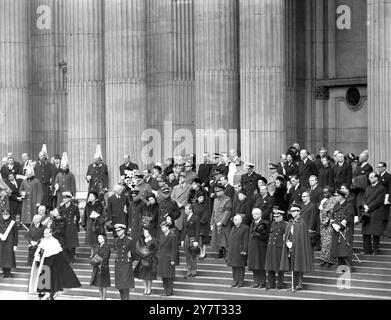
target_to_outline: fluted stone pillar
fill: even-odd
[[[240,93],[241,101],[240,110],[241,130],[247,134],[241,134],[242,159],[256,163],[256,171],[266,175],[268,171],[267,166],[269,161],[278,162],[280,152],[286,150],[286,125],[284,119],[284,107],[286,94],[285,81],[284,42],[285,0],[240,0]]]
[[[204,151],[215,152],[228,152],[228,149],[237,147],[237,139],[229,141],[229,130],[239,130],[239,87],[238,58],[239,54],[238,47],[238,18],[239,8],[236,0],[198,0],[194,2],[195,46],[195,93],[196,97],[195,110],[195,124],[197,130],[215,130],[224,129],[225,135],[220,142],[217,135],[215,139],[209,134],[197,136],[197,143],[200,147],[203,139],[205,144],[204,150],[197,150],[198,155]]]
[[[119,166],[123,161],[124,154],[130,154],[132,161],[138,163],[142,168],[141,152],[144,144],[141,140],[141,134],[146,128],[146,59],[146,33],[145,0],[107,0],[105,4],[104,12],[105,16],[105,84],[106,120],[107,163],[109,167],[111,185],[119,180]]]
[[[182,0],[178,1],[166,0],[146,0],[147,10],[147,109],[148,128],[156,130],[161,139],[161,150],[155,150],[151,159],[153,162],[165,160],[166,157],[171,157],[178,144],[179,135],[185,135],[187,141],[191,143],[194,126],[193,120],[194,98],[194,34],[192,18],[193,12],[193,0]],[[191,148],[187,148],[183,153],[188,153],[192,152]]]
[[[0,149],[0,154],[5,157],[8,152],[13,152],[15,158],[19,158],[22,153],[29,151],[29,144],[30,136],[28,94],[29,47],[28,30],[28,0],[2,0],[0,3],[0,134],[1,138]]]
[[[68,137],[68,146],[67,151],[69,156],[70,170],[74,173],[78,191],[88,191],[85,176],[88,166],[93,160],[96,144],[101,144],[103,156],[105,161],[105,120],[104,97],[104,80],[103,29],[103,0],[65,0],[67,29],[67,60],[68,64],[67,83],[68,101],[67,105]]]
[[[390,162],[391,156],[391,125],[390,121],[391,117],[391,41],[390,33],[391,29],[391,2],[388,0],[368,0],[367,9],[368,7],[368,139],[371,162],[375,164],[380,161]]]
[[[32,157],[37,158],[43,144],[47,144],[49,156],[53,156],[55,153],[62,154],[66,147],[67,112],[66,95],[66,70],[62,64],[65,60],[66,48],[64,12],[64,2],[67,0],[30,0],[30,45],[31,49],[30,84],[30,98],[32,138]],[[43,14],[46,18],[44,27],[37,27],[37,21]],[[37,8],[44,8],[44,10],[37,15]]]

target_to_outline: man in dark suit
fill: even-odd
[[[229,239],[228,253],[227,260],[227,265],[232,267],[233,279],[233,283],[230,287],[244,287],[244,282],[245,268],[247,264],[248,247],[249,239],[249,227],[242,223],[243,219],[241,215],[236,215],[233,220],[234,226],[231,231]]]
[[[208,187],[209,185],[210,178],[213,165],[213,164],[210,163],[209,159],[209,155],[208,153],[204,153],[203,158],[203,163],[199,165],[198,172],[198,177],[201,179],[203,187]]]
[[[53,170],[52,171],[53,176],[52,177],[52,181],[55,181],[56,179],[57,174],[61,172],[61,158],[59,154],[55,154],[53,158],[54,158]],[[57,206],[57,193],[54,193],[52,190],[52,208],[56,208]]]
[[[384,230],[387,230],[387,224],[389,220],[390,207],[391,201],[390,203],[391,185],[391,175],[387,171],[387,164],[384,162],[379,162],[378,166],[377,167],[378,170],[380,183],[385,187],[386,191],[385,199],[384,203],[385,207],[384,214],[383,222],[384,226]],[[391,228],[391,224],[390,222],[390,226]]]
[[[347,184],[345,185],[350,186],[352,183],[352,169],[351,165],[347,162],[345,160],[343,153],[339,153],[337,156],[337,162],[334,167],[334,185],[336,189],[340,189],[340,188],[342,184]]]
[[[277,173],[285,177],[287,177],[287,173],[286,169],[287,163],[287,155],[285,154],[281,154],[280,159],[280,161],[277,165]]]
[[[21,168],[20,164],[16,161],[15,160],[12,153],[8,153],[8,172],[11,172],[15,175],[19,174],[21,169]]]
[[[300,204],[302,203],[302,194],[304,190],[301,186],[298,176],[293,176],[290,178],[290,182],[288,182],[288,190],[286,195],[290,207],[293,203]]]
[[[247,170],[247,174],[242,175],[241,180],[242,187],[246,194],[246,196],[251,198],[254,196],[254,192],[257,188],[258,181],[261,177],[262,176],[254,172],[254,169],[255,165],[251,163],[245,163],[245,170]]]
[[[6,180],[5,181],[7,185],[10,189],[11,193],[9,197],[10,213],[13,220],[18,220],[17,217],[19,214],[19,220],[22,208],[22,198],[20,193],[19,190],[21,183],[21,181],[17,181],[14,174],[11,171],[8,175],[8,179]]]
[[[234,187],[229,184],[227,176],[223,175],[219,180],[219,184],[224,186],[225,188],[224,194],[232,200],[233,200],[235,194],[235,190]]]
[[[199,247],[200,225],[200,217],[193,214],[193,209],[191,204],[187,204],[185,207],[185,211],[184,228],[182,234],[181,241],[181,245],[184,249],[187,267],[188,271],[187,273],[187,277],[195,277],[197,274],[197,263],[196,252]]]
[[[262,213],[262,219],[264,219],[270,222],[272,219],[273,209],[274,203],[274,199],[268,192],[267,186],[261,186],[259,189],[260,195],[257,199],[255,203],[253,208],[257,208],[261,209]]]
[[[52,210],[52,190],[54,190],[55,177],[53,173],[55,167],[48,161],[48,157],[45,148],[42,148],[42,151],[39,152],[39,159],[36,164],[35,169],[35,175],[37,179],[41,182],[43,194],[41,205],[44,205],[48,210]]]
[[[303,149],[300,153],[301,160],[299,161],[298,168],[298,174],[300,182],[300,183],[304,188],[308,188],[310,187],[309,182],[309,178],[312,174],[313,175],[317,176],[317,171],[318,171],[316,166],[315,163],[308,158],[308,151]]]
[[[124,155],[124,163],[120,165],[119,169],[120,173],[120,177],[124,180],[127,175],[129,175],[131,171],[140,169],[139,168],[138,165],[130,161],[130,155]]]
[[[127,226],[128,222],[128,211],[129,201],[127,197],[122,194],[123,189],[123,185],[115,185],[113,189],[114,194],[108,198],[107,211],[107,225],[113,227],[117,224],[123,224]],[[114,231],[114,237],[116,234]]]
[[[310,201],[315,204],[315,205],[318,210],[321,201],[323,197],[323,189],[319,186],[318,182],[318,178],[316,176],[312,176],[309,178],[310,190]]]
[[[302,218],[306,221],[311,242],[312,249],[314,254],[315,249],[319,242],[320,229],[319,222],[319,211],[315,205],[315,204],[310,201],[310,192],[304,191],[302,194],[302,198],[303,202],[301,214]]]

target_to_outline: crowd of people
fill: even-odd
[[[50,264],[58,285],[48,291],[35,289],[43,297],[54,299],[56,291],[81,286],[71,267],[75,260],[81,226],[86,232],[85,242],[90,248],[90,258],[93,271],[90,284],[99,288],[100,299],[106,299],[107,288],[111,286],[109,264],[111,253],[115,254],[115,287],[119,290],[121,299],[129,299],[129,291],[135,287],[134,277],[144,280],[144,295],[152,295],[152,283],[158,276],[162,278],[164,291],[161,295],[170,296],[174,294],[175,267],[179,265],[179,248],[184,250],[188,278],[197,277],[197,262],[214,252],[232,268],[233,282],[231,287],[243,287],[246,266],[253,274],[253,288],[284,289],[284,273],[292,271],[291,291],[303,290],[303,274],[314,271],[315,251],[320,251],[321,267],[328,268],[334,265],[344,265],[354,271],[352,262],[354,225],[362,224],[363,254],[380,255],[379,244],[383,236],[391,237],[390,201],[391,179],[385,162],[379,162],[376,170],[368,163],[369,155],[367,149],[358,156],[335,151],[331,157],[325,148],[321,148],[316,156],[295,143],[286,153],[282,154],[278,163],[269,163],[269,176],[256,173],[255,165],[249,162],[243,163],[236,149],[226,153],[204,154],[203,163],[196,165],[195,155],[177,156],[167,159],[165,165],[157,163],[150,169],[142,170],[127,154],[119,168],[121,180],[109,189],[108,169],[98,144],[94,160],[87,170],[88,195],[84,208],[76,199],[76,181],[69,169],[67,154],[56,155],[49,161],[45,144],[37,161],[30,160],[28,154],[22,154],[22,164],[17,163],[11,153],[3,161],[0,183],[0,210],[2,214],[0,221],[0,262],[4,278],[11,277],[11,269],[16,267],[15,258],[18,242],[18,228],[25,228],[29,245],[28,262],[32,264],[34,272],[41,272],[40,266]],[[113,246],[107,242],[107,233],[113,233],[114,239]]]

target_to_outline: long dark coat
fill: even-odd
[[[319,168],[318,173],[319,174],[318,179],[320,187],[323,188],[327,186],[332,187],[330,188],[334,189],[334,168],[329,165],[326,167],[323,166]]]
[[[136,247],[137,253],[140,258],[134,270],[134,276],[140,279],[145,280],[156,280],[157,278],[158,259],[157,256],[158,244],[155,238],[152,237],[152,241],[145,242],[143,235],[137,243]],[[145,255],[142,249],[146,247],[150,254]],[[143,264],[143,261],[147,261],[151,263],[148,267]]]
[[[234,226],[231,231],[230,236],[228,251],[227,258],[227,265],[233,267],[245,267],[247,264],[247,260],[249,237],[249,228],[246,224],[241,223],[238,227]],[[241,255],[242,252],[246,253],[246,255]]]
[[[231,217],[237,214],[239,214],[243,215],[243,223],[249,226],[250,226],[253,219],[252,214],[252,206],[250,200],[246,198],[242,201],[241,202],[238,198],[234,203],[233,211],[232,212]]]
[[[88,167],[86,176],[91,176],[91,179],[89,183],[88,190],[89,192],[93,190],[97,192],[101,188],[108,188],[108,169],[107,165],[102,162],[98,164],[94,163],[89,165]],[[101,187],[97,187],[99,183],[101,183]]]
[[[68,171],[66,172],[62,172],[58,173],[55,180],[55,184],[59,184],[59,188],[56,194],[57,196],[57,208],[59,208],[63,201],[63,198],[62,193],[66,191],[70,192],[74,197],[76,194],[76,184],[75,179],[73,174]]]
[[[213,208],[211,222],[213,226],[212,237],[212,250],[220,250],[221,247],[227,248],[231,229],[231,223],[230,219],[232,210],[232,200],[224,195],[224,196],[215,199],[213,204]],[[221,222],[223,224],[219,227],[217,227],[217,223]]]
[[[308,227],[305,221],[302,217],[298,217],[296,221],[292,219],[288,224],[284,236],[284,244],[282,250],[280,269],[280,271],[291,271],[307,273],[311,273],[314,269],[312,257],[312,250],[309,236],[308,231]],[[292,247],[290,250],[286,245],[286,243],[289,239],[292,243]],[[290,232],[293,225],[293,234]]]
[[[345,161],[341,167],[337,162],[333,168],[334,174],[334,186],[337,190],[338,189],[340,188],[342,184],[346,184],[349,186],[351,185],[352,181],[353,170],[351,165]]]
[[[287,190],[288,189],[284,186],[280,187],[276,187],[273,197],[274,199],[274,206],[278,206],[279,208],[279,210],[287,211],[289,206],[289,204],[286,197]]]
[[[274,202],[274,198],[268,194],[264,197],[258,194],[256,198],[255,204],[254,204],[253,208],[258,208],[262,210],[262,219],[267,219],[270,221],[272,217]]]
[[[128,212],[129,201],[127,197],[123,195],[122,195],[118,198],[117,199],[117,195],[114,194],[108,198],[107,211],[107,221],[112,221],[112,225],[119,224],[123,224],[128,225],[128,215],[127,210]]]
[[[199,216],[200,218],[200,235],[206,237],[204,236],[209,236],[210,230],[210,225],[211,213],[210,208],[207,202],[205,200],[202,204],[197,201],[193,206],[193,212],[194,214]]]
[[[270,230],[269,240],[268,240],[266,257],[265,266],[265,270],[276,271],[276,272],[280,271],[280,267],[282,250],[284,244],[283,237],[285,233],[288,223],[283,220],[279,222],[273,221]]]
[[[248,266],[249,270],[265,270],[265,263],[267,247],[267,241],[269,233],[268,228],[269,230],[268,222],[264,220],[260,219],[260,220],[257,224],[256,221],[252,221],[249,231],[248,257]]]
[[[257,188],[258,181],[261,177],[262,176],[254,172],[253,171],[250,175],[246,173],[247,174],[242,175],[241,180],[242,188],[245,192],[247,196],[251,198],[254,194],[254,192]]]
[[[318,175],[318,171],[315,163],[308,159],[305,163],[301,160],[298,165],[298,174],[300,183],[303,187],[308,188],[310,187],[309,182],[309,177],[312,175]]]
[[[66,225],[65,223],[64,242],[64,248],[75,248],[79,246],[79,240],[78,236],[79,228],[80,214],[78,206],[71,202],[68,207],[64,204],[60,207],[59,211],[61,216],[65,219]]]
[[[177,254],[177,238],[171,231],[166,235],[162,234],[159,241],[159,249],[157,254],[158,256],[158,275],[163,278],[175,278],[175,264],[173,265],[170,263],[173,261],[175,262]]]
[[[52,233],[53,237],[57,239],[63,248],[64,248],[65,236],[65,232],[66,222],[65,218],[60,215],[56,218],[54,218],[52,223],[51,226]]]
[[[143,226],[142,223],[142,217],[147,217],[149,212],[147,206],[144,201],[140,199],[140,200],[136,201],[132,201],[129,207],[129,213],[128,211],[129,220],[128,224],[131,228],[131,237],[135,239],[139,239],[141,235]]]
[[[84,212],[82,225],[86,229],[85,244],[87,244],[92,248],[98,245],[97,236],[105,231],[104,225],[105,221],[104,210],[102,203],[98,200],[93,204],[87,202]],[[94,211],[100,215],[100,216],[94,219],[90,218],[90,214]]]
[[[0,241],[0,267],[5,268],[16,268],[15,251],[14,253],[13,247],[18,245],[18,228],[15,222],[10,231],[6,240],[4,241]],[[12,220],[10,219],[5,220],[1,219],[0,222],[0,233],[3,234],[5,233]]]
[[[125,236],[122,240],[118,237],[114,239],[114,250],[116,254],[115,267],[115,289],[125,289],[134,288],[135,284],[134,279],[132,261],[132,257],[135,257],[136,253],[136,247],[134,239]],[[131,257],[127,256],[130,252]]]
[[[94,250],[94,254],[97,254],[103,259],[100,266],[94,266],[91,278],[90,285],[98,287],[106,287],[106,288],[111,286],[109,263],[111,253],[110,246],[106,243],[101,246],[97,245]]]
[[[159,209],[159,205],[160,204],[156,203],[152,205],[148,205],[147,211],[145,216],[142,217],[142,224],[147,227],[149,228],[150,233],[153,238],[156,238],[157,234],[158,227]]]
[[[33,246],[29,246],[28,251],[28,264],[31,265],[34,259],[34,255],[39,243],[43,237],[45,227],[40,224],[39,224],[37,228],[33,222],[24,236],[30,245],[32,240],[38,243],[37,245]]]
[[[344,203],[340,204],[338,203],[332,210],[331,216],[331,220],[335,220],[332,222],[338,224],[341,228],[340,232],[343,234],[350,245],[353,245],[354,225],[354,212],[353,203],[345,201]],[[342,257],[350,257],[353,252],[353,248],[349,247],[343,237],[333,229],[332,235],[331,250],[331,255],[333,258]],[[340,223],[345,219],[347,223],[346,228]]]
[[[41,182],[37,178],[33,177],[27,179],[23,181],[20,187],[20,192],[27,192],[23,201],[22,208],[21,222],[25,224],[29,224],[32,222],[32,218],[37,212],[37,205],[42,203],[43,194]]]
[[[16,216],[21,214],[22,206],[22,200],[18,200],[18,197],[20,197],[20,193],[19,189],[21,184],[21,180],[15,180],[16,184],[17,185],[15,185],[8,180],[5,180],[5,181],[7,185],[10,189],[11,190],[11,194],[9,196],[9,205],[10,213],[12,218],[15,218]]]
[[[45,207],[51,206],[52,201],[51,194],[51,187],[54,182],[55,178],[53,175],[54,175],[54,165],[47,161],[44,162],[38,161],[35,167],[35,177],[41,182],[42,186],[43,195],[41,205],[47,206]]]
[[[365,193],[362,200],[362,204],[368,205],[370,218],[368,222],[363,223],[362,228],[362,234],[367,235],[373,235],[382,236],[384,231],[383,221],[384,211],[384,201],[385,195],[387,191],[381,183],[377,183],[375,186],[369,185],[366,189]]]

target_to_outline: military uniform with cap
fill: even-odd
[[[77,247],[79,247],[79,241],[78,234],[79,228],[80,214],[78,206],[71,201],[67,203],[64,203],[60,206],[59,211],[60,215],[65,219],[64,242],[64,250],[69,260],[72,261],[74,258],[75,252]],[[72,199],[72,194],[69,192],[65,192],[61,195],[65,198]]]
[[[119,290],[121,296],[121,300],[129,300],[129,289],[135,287],[132,263],[132,257],[134,257],[136,252],[136,242],[133,238],[126,236],[126,232],[122,239],[117,236],[114,240],[114,250],[116,255],[115,262],[115,288]],[[115,224],[115,232],[121,229],[126,230],[126,226],[123,224]]]

